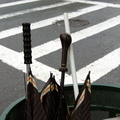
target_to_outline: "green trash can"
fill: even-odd
[[[113,85],[97,84],[92,84],[91,89],[92,87],[91,104],[91,120],[102,120],[108,118],[115,117],[120,115],[120,87],[118,86]],[[26,98],[22,97],[10,105],[6,109],[2,114],[0,120],[23,120],[24,112],[25,99]],[[72,109],[74,103],[74,99],[73,86],[71,85],[67,85],[64,90],[65,90],[66,99],[68,106],[69,104],[70,109]],[[83,87],[82,86],[82,84],[79,84],[79,88]]]

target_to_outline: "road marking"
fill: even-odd
[[[0,4],[0,8],[8,7],[12,6],[16,6],[17,5],[29,3],[37,1],[42,1],[40,0],[22,0],[20,1],[12,2]]]
[[[92,1],[86,0],[88,1],[83,0],[68,0],[70,1],[78,2],[83,3],[89,4],[100,5],[105,5],[107,7],[111,7],[120,8],[120,4],[108,3],[104,2]],[[67,0],[65,0],[67,1],[69,1]]]
[[[88,72],[91,71],[91,82],[93,82],[99,79],[110,72],[111,71],[118,67],[120,64],[119,59],[120,61],[120,48],[119,48],[117,49],[116,49],[110,53],[97,60],[83,68],[77,71],[77,76],[79,79],[78,78],[78,83],[83,83]],[[72,84],[72,82],[71,77],[67,77],[66,80],[66,84]]]
[[[52,25],[54,21],[59,20],[63,20],[63,15],[59,15],[61,16],[58,16],[51,18],[36,22],[32,23],[31,26],[31,30],[32,30],[44,27],[50,25]],[[73,12],[69,13],[69,18],[73,18],[87,13],[92,12],[96,10],[99,10],[105,8],[105,6],[101,6],[95,5],[97,6],[93,6],[82,9],[79,9],[77,12]],[[18,27],[11,28],[0,32],[0,39],[6,38],[14,35],[22,33],[22,26],[18,26]]]
[[[114,17],[98,24],[94,25],[82,30],[76,32],[71,34],[72,38],[72,41],[73,43],[84,39],[91,36],[99,33],[106,30],[116,26],[120,24],[120,15],[115,17]],[[34,54],[33,58],[35,59],[41,57],[57,50],[61,48],[60,41],[58,37],[57,39],[50,41],[41,45],[37,46],[32,49],[33,54]],[[39,54],[40,53],[42,54]]]
[[[120,58],[119,52],[120,54],[120,48],[119,48],[115,50],[94,62],[81,69],[77,71],[77,75],[79,79],[78,82],[81,83],[85,78],[89,70],[91,70],[91,74],[92,82],[93,82],[105,75],[120,65],[120,62],[118,62]],[[95,25],[86,29],[73,33],[72,34],[73,42],[76,42],[83,39],[99,33],[120,24],[119,20],[120,18],[120,14],[119,16],[109,19],[101,23]],[[20,53],[0,45],[0,54],[2,62],[3,62],[19,70],[22,70],[24,73],[25,71],[25,66],[23,60],[23,54]],[[59,81],[60,77],[60,72],[57,70],[35,60],[34,59],[34,58],[41,57],[36,55],[36,57],[33,56],[33,64],[31,65],[32,67],[33,73],[35,76],[37,78],[43,81],[47,81],[47,80],[49,77],[49,73],[50,71],[54,73],[56,77],[57,81]],[[35,29],[49,25],[51,25],[53,21],[57,19],[58,20],[63,19],[63,16],[59,16],[57,17],[56,17],[48,19],[46,20],[52,20],[50,21],[45,21],[45,20],[33,23],[32,25],[32,29]],[[9,29],[4,31],[0,32],[0,36],[3,35],[0,39],[8,37],[16,34],[11,34],[13,33],[17,30],[17,34],[22,33],[22,28],[21,26],[17,26],[19,27]],[[58,39],[51,41],[40,46],[33,48],[33,54],[37,52],[36,51],[37,49],[41,50],[41,48],[45,47],[45,45],[49,46],[52,44],[49,42],[53,42],[55,46],[58,45],[56,48],[51,51],[49,47],[49,51],[51,52],[52,52],[59,49],[60,48],[60,44],[58,41]],[[68,84],[72,84],[71,77],[67,73],[65,79],[66,77],[65,83]],[[38,27],[36,23],[42,23],[43,21],[45,22],[49,22],[49,24],[45,23],[45,24]],[[83,12],[78,11],[79,15],[81,14],[85,14],[92,11],[87,10],[89,11],[86,12],[82,11]],[[100,9],[107,7],[105,6],[99,6],[99,8],[97,6],[99,5],[93,7],[97,7],[97,9]],[[45,50],[42,55],[43,56],[49,53],[48,52],[47,50],[46,50]],[[73,14],[70,14],[70,16],[74,17],[77,15]],[[3,34],[4,32],[4,36]],[[95,31],[92,31],[93,30]]]
[[[120,49],[117,50],[107,55],[107,57],[104,57],[97,61],[78,71],[77,74],[79,73],[81,76],[81,71],[83,72],[82,75],[85,77],[84,75],[88,73],[85,72],[90,70],[94,73],[92,75],[95,75],[95,70],[98,69],[97,74],[99,75],[97,76],[93,76],[92,81],[92,82],[103,76],[105,74],[106,74],[118,66],[119,64],[119,63],[115,61],[118,60],[120,56],[117,56],[116,55],[118,55],[117,52],[120,52]],[[120,16],[118,16],[113,18],[112,18],[106,21],[93,26],[86,29],[82,30],[81,35],[79,32],[74,33],[72,34],[73,40],[73,42],[80,40],[79,38],[83,39],[87,37],[89,37],[93,35],[98,33],[115,26],[119,24],[120,24],[119,20],[120,18]],[[21,71],[25,72],[25,65],[23,63],[23,54],[19,53],[9,49],[2,46],[0,46],[0,59],[5,63],[19,70],[23,70]],[[60,79],[60,75],[59,71],[55,69],[34,60],[34,55],[33,57],[33,62],[32,67],[33,73],[35,76],[37,78],[43,81],[46,81],[48,79],[49,75],[48,75],[50,71],[54,73],[56,77],[57,81],[58,80]],[[58,39],[57,41],[49,41],[51,42],[55,42],[54,45],[55,46],[51,48],[54,48],[59,49],[60,47],[60,43],[58,43]],[[103,64],[105,64],[107,62],[110,63],[106,65],[112,66],[111,67],[111,68],[104,65],[103,66],[103,68],[97,66],[97,64],[102,61],[102,65]],[[70,78],[66,73],[66,84],[68,84],[67,82],[69,78],[69,83],[72,83],[70,82]],[[52,52],[50,48],[49,49],[45,51],[43,55],[48,54],[48,51]],[[51,43],[47,43],[47,47],[43,47],[46,48],[52,45]],[[35,48],[34,48],[32,53],[35,54],[37,54],[33,52],[35,52]],[[81,80],[78,82],[81,82],[82,76],[78,77]],[[104,67],[104,70],[105,69],[104,73],[101,72]],[[94,32],[90,30],[93,30],[97,32],[92,33]],[[108,61],[109,58],[111,58],[112,59]],[[79,35],[81,36],[78,36],[78,33],[79,33]],[[105,62],[105,63],[103,63],[104,60]],[[86,34],[87,32],[88,34],[88,35]],[[115,54],[115,55],[116,56],[112,55]],[[91,67],[94,66],[93,68]],[[37,72],[39,71],[40,73]],[[100,74],[99,72],[100,70]],[[116,64],[113,64],[114,63]]]
[[[75,2],[61,2],[63,3],[58,3],[50,5],[39,7],[34,8],[20,11],[7,14],[1,15],[0,14],[0,19],[4,19],[17,16],[22,15],[29,13],[40,11],[53,8],[58,7],[65,5],[71,4]]]

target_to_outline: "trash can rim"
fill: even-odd
[[[91,86],[92,89],[98,89],[98,87],[101,89],[105,88],[103,89],[107,90],[112,91],[112,90],[120,92],[120,85],[116,85],[108,84],[94,83],[92,83]],[[70,89],[68,90],[73,89],[73,85],[71,84],[69,84],[65,86],[65,90],[67,90],[68,88]],[[80,86],[84,84],[80,83],[78,85]]]
[[[18,99],[10,104],[3,112],[0,118],[0,120],[5,120],[5,119],[7,115],[11,110],[13,107],[17,105],[17,104],[25,99],[25,97],[22,97]]]
[[[120,86],[118,85],[105,84],[93,83],[91,85],[93,89],[98,89],[99,86],[100,89],[104,89],[103,88],[109,91],[110,89],[110,91],[114,90],[115,91],[120,92]],[[3,112],[0,118],[0,120],[5,120],[5,119],[8,114],[14,107],[15,106],[19,103],[25,99],[25,97],[22,97],[18,99],[9,105]],[[67,84],[69,85],[65,85],[65,91],[73,89],[73,85],[71,84]],[[82,83],[78,84],[80,86],[83,84],[80,84]],[[40,90],[39,91],[40,93]]]

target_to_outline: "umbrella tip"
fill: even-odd
[[[54,77],[53,76],[53,73],[50,72],[50,78]]]

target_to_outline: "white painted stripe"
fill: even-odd
[[[120,24],[120,14],[119,16],[112,18],[100,23],[87,28],[80,31],[78,31],[74,33],[71,34],[72,38],[72,41],[73,43],[84,39],[91,36],[99,33],[106,30],[116,26]],[[59,38],[56,39],[51,41],[43,44],[39,46],[33,48],[32,50],[34,55],[33,58],[35,59],[41,57],[57,50],[61,48],[61,46]]]
[[[91,64],[86,66],[87,67],[80,69],[82,70],[77,71],[77,73],[79,80],[78,80],[80,83],[84,81],[82,80],[85,80],[85,78],[89,70],[91,70],[91,74],[92,82],[98,79],[108,73],[112,70],[119,66],[120,64],[118,61],[119,61],[120,57],[119,52],[120,54],[120,48],[119,48],[100,59]],[[72,34],[73,42],[78,42],[76,41],[81,40],[87,37],[89,37],[95,34],[96,34],[120,24],[119,20],[120,18],[120,16],[119,16],[112,18],[106,21],[93,26],[78,32]],[[0,46],[0,59],[5,63],[19,70],[23,70],[21,71],[25,72],[25,66],[23,63],[23,56],[22,54],[5,47],[4,48],[1,44]],[[60,78],[60,73],[59,71],[55,69],[45,65],[35,60],[33,60],[32,68],[34,76],[41,80],[46,81],[49,77],[49,72],[52,71],[55,75],[57,80],[61,79]],[[67,74],[66,77],[65,83],[68,84],[72,83],[71,76],[70,78]],[[13,30],[10,34],[6,33],[8,38],[10,35],[11,37],[12,32],[14,33],[16,29],[15,29],[10,29],[5,31],[8,32],[11,30]],[[32,29],[36,29],[39,28],[36,24],[32,25]],[[19,31],[17,34],[21,33],[22,32],[22,27],[20,26],[16,28],[19,29],[17,30],[21,30],[21,32]],[[57,46],[58,44],[58,40],[54,40],[56,41],[51,41],[49,42],[54,42]],[[48,54],[46,50],[43,55]],[[104,8],[106,6],[99,6]],[[50,47],[51,43],[49,44],[47,43],[49,45]],[[89,33],[87,36],[86,33]],[[2,37],[5,38],[6,36]],[[44,46],[46,44],[45,42]],[[33,51],[35,49],[34,47]],[[95,31],[90,31],[93,30]],[[88,12],[90,12],[89,10]],[[79,32],[79,36],[78,34]],[[57,49],[59,49],[58,47]],[[55,51],[54,49],[53,51]],[[57,17],[56,18],[57,20]],[[50,52],[50,49],[49,50]]]
[[[106,7],[115,7],[115,8],[120,8],[120,4],[114,4],[114,3],[99,2],[99,1],[89,1],[89,0],[85,1],[85,0],[69,0],[69,1],[80,2],[80,3],[86,3],[86,4],[94,4],[94,5],[105,5]],[[68,1],[68,0],[67,0]]]
[[[63,3],[58,3],[50,5],[39,7],[34,8],[20,11],[7,14],[1,15],[0,16],[0,20],[3,19],[13,17],[20,15],[23,15],[29,13],[40,11],[53,8],[58,7],[65,5],[71,4],[74,2],[61,2]]]
[[[96,61],[95,61],[92,63],[81,69],[77,71],[77,77],[79,78],[78,81],[79,83],[83,83],[86,77],[88,72],[91,71],[91,82],[93,82],[99,79],[103,76],[107,74],[111,71],[118,67],[120,64],[120,48],[119,48],[115,50],[101,58]],[[72,84],[72,82],[71,77],[67,77],[69,78],[66,78],[66,84]]]
[[[24,64],[23,55],[22,55],[19,53],[15,51],[5,47],[1,45],[0,46],[0,57],[1,55],[0,59],[1,61],[15,68],[24,72],[26,72],[26,65]],[[31,66],[33,74],[35,77],[45,82],[47,81],[50,76],[50,72],[54,73],[56,79],[59,84],[59,79],[61,78],[60,75],[61,77],[59,70],[57,70],[46,65],[39,62],[35,60],[33,60],[33,64]],[[68,76],[66,73],[66,77]]]
[[[1,4],[0,3],[0,8],[13,6],[23,4],[34,2],[38,1],[42,1],[40,0],[22,0],[20,1],[12,2]]]
[[[36,22],[31,24],[31,29],[33,29],[31,30],[40,28],[50,25],[52,25],[54,21],[59,20],[63,20],[63,15],[59,15],[61,16],[58,16],[44,20]],[[92,12],[96,10],[98,10],[106,7],[104,6],[100,6],[96,5],[96,6],[89,7],[82,9],[80,9],[76,12],[69,13],[69,18],[73,18],[87,13]],[[22,33],[22,27],[20,26],[17,27],[5,30],[0,32],[0,39],[6,38],[14,35]]]

